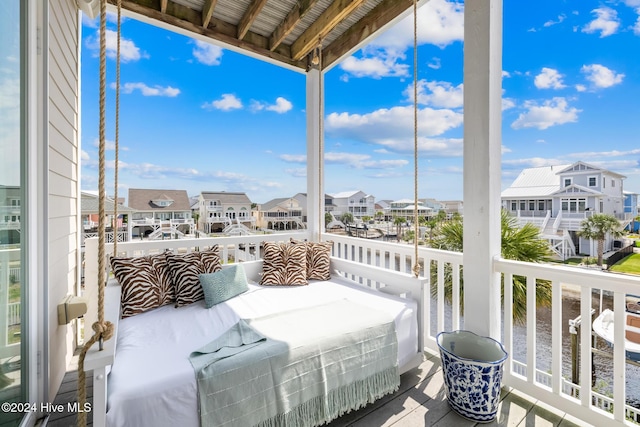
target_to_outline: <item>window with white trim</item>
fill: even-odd
[[[597,177],[595,176],[591,176],[589,177],[588,178],[588,186],[591,187],[597,187]]]

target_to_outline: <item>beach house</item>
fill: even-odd
[[[272,230],[293,230],[302,229],[306,227],[303,221],[302,207],[298,199],[291,197],[289,198],[276,198],[262,204],[258,204],[254,214],[256,217],[256,227]]]
[[[222,191],[216,192],[208,191],[204,191],[199,194],[199,229],[206,233],[221,232],[229,231],[233,228],[251,229],[255,228],[255,219],[252,215],[252,202],[244,192],[228,192]]]
[[[191,207],[186,190],[140,189],[128,189],[128,207],[136,211],[131,216],[134,237],[144,237],[150,239],[162,239],[167,237],[176,238],[181,238],[194,233],[194,222],[191,215]]]
[[[620,220],[622,228],[628,226],[632,218],[632,213],[626,213],[623,205],[625,198],[623,190],[623,181],[626,176],[580,161],[570,165],[549,166],[524,169],[509,187],[502,192],[502,207],[518,218],[521,224],[532,223],[539,227],[542,237],[549,240],[552,250],[559,256],[564,258],[581,254],[592,256],[596,255],[597,249],[593,242],[578,235],[582,221],[595,213],[611,214]],[[605,243],[605,251],[614,249],[614,241],[610,237]]]
[[[354,219],[359,220],[366,216],[373,218],[375,214],[375,197],[360,190],[355,190],[331,194],[334,207],[332,211],[335,217],[339,219],[343,214],[348,213],[352,215]]]
[[[612,296],[617,325],[623,323],[625,295],[637,292],[639,281],[636,277],[502,259],[500,249],[500,209],[502,82],[502,0],[465,2],[464,15],[464,254],[420,247],[416,254],[410,245],[325,234],[322,136],[324,74],[393,24],[410,15],[412,0],[292,1],[127,0],[123,2],[125,15],[305,74],[306,83],[306,129],[307,229],[271,236],[245,236],[155,241],[131,241],[117,245],[120,252],[146,254],[151,251],[218,244],[225,255],[268,238],[277,241],[302,240],[332,242],[332,262],[357,266],[359,277],[374,269],[383,277],[404,275],[406,283],[425,283],[406,292],[421,301],[431,301],[419,315],[425,354],[425,364],[402,377],[401,390],[380,410],[367,406],[369,425],[393,423],[401,417],[410,425],[467,423],[449,408],[444,398],[436,335],[440,331],[464,328],[502,341],[510,357],[504,362],[502,418],[511,425],[526,425],[551,413],[551,424],[571,425],[572,416],[592,425],[628,426],[639,414],[626,398],[624,331],[617,328],[609,365],[615,382],[610,393],[602,394],[592,385],[592,333],[586,321],[579,331],[579,381],[569,381],[563,366],[563,285],[573,285],[579,295],[582,320],[591,316],[593,290],[601,290]],[[0,287],[18,289],[15,300],[0,299],[2,403],[30,403],[21,410],[0,413],[0,424],[29,425],[46,420],[75,352],[79,337],[77,320],[59,324],[57,307],[71,295],[82,295],[90,301],[84,324],[90,326],[97,317],[97,297],[105,272],[97,270],[98,253],[96,239],[87,239],[86,264],[96,265],[81,282],[80,164],[82,157],[80,118],[80,50],[81,9],[92,18],[98,14],[99,0],[2,0],[0,24],[3,36],[0,83],[3,93],[1,124],[0,188],[16,191],[0,202],[6,207],[5,227],[20,225],[20,231],[12,233],[12,247],[0,249]],[[102,353],[95,346],[90,353],[93,400],[90,416],[94,425],[105,425],[108,375],[115,358],[113,342],[107,339]],[[184,207],[177,194],[166,190],[141,197],[141,206],[134,204],[130,193],[129,206],[145,213],[138,221],[166,220],[164,214],[172,211],[185,216],[167,219],[189,221],[191,210],[185,193]],[[620,189],[622,177],[593,170],[566,187],[567,214],[584,209],[579,199],[598,191],[606,198],[614,183]],[[552,286],[550,342],[541,350],[535,310],[537,280],[547,280]],[[526,279],[526,345],[514,345],[513,277]],[[344,212],[373,216],[366,193],[361,194],[343,207]],[[527,202],[521,209],[519,200],[543,200],[543,210],[553,210],[551,194],[514,197],[518,210],[531,210]],[[459,290],[464,266],[464,294],[453,293],[451,306],[444,303],[444,284],[453,279],[452,289]],[[411,265],[430,266],[418,280],[411,275]],[[149,414],[165,404],[184,406],[197,404],[176,399],[152,407]],[[5,329],[9,312],[22,321]],[[541,351],[549,358],[549,366],[537,365]],[[145,115],[138,111],[136,117],[144,133]],[[175,115],[175,126],[194,126]],[[119,305],[106,319],[118,319]],[[203,139],[203,150],[210,150],[212,141]],[[523,357],[512,357],[517,346]],[[363,417],[362,411],[346,416]],[[384,264],[384,258],[400,261]],[[596,187],[589,187],[593,175]],[[464,300],[464,318],[460,309]]]

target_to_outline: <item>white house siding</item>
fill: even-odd
[[[49,233],[48,237],[49,331],[49,396],[53,396],[57,392],[74,349],[74,334],[71,326],[58,326],[56,305],[67,295],[75,293],[77,274],[78,229],[79,223],[77,203],[80,199],[78,192],[78,161],[79,157],[78,134],[79,113],[78,108],[79,87],[78,64],[78,31],[79,21],[75,0],[56,0],[49,3],[48,56],[48,142],[48,198]]]

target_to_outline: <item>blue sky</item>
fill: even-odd
[[[130,188],[186,189],[190,196],[203,191],[243,191],[256,204],[306,191],[305,75],[130,19],[122,23],[120,146],[120,196]],[[503,1],[503,188],[507,187],[523,168],[584,161],[625,175],[624,190],[640,191],[640,0],[599,1],[573,0],[546,0],[535,2]],[[380,199],[413,198],[413,19],[411,15],[325,74],[325,192],[332,193],[359,189]],[[462,168],[463,2],[432,0],[419,9],[419,196],[442,200],[463,199]],[[82,33],[82,189],[97,189],[98,87],[98,22],[84,19]],[[112,15],[108,24],[107,158],[110,170],[106,191],[112,188],[115,90],[115,22]]]

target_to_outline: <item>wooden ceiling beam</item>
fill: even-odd
[[[315,48],[321,40],[343,20],[365,2],[365,0],[335,0],[318,18],[291,46],[292,55],[292,59],[299,60],[303,58]]]
[[[167,6],[168,4],[168,0],[161,0],[160,5],[160,9],[161,13],[166,13]]]
[[[364,17],[329,45],[324,48],[322,52],[322,67],[325,68],[331,65],[357,46],[408,9],[413,6],[413,0],[384,0],[373,9]]]
[[[293,9],[289,12],[285,18],[276,28],[271,35],[269,43],[271,51],[275,50],[282,42],[301,21],[309,10],[310,11],[319,0],[303,0],[297,2]]]
[[[203,28],[207,28],[209,24],[213,14],[217,1],[218,0],[205,0],[202,11],[202,26]]]
[[[264,36],[248,31],[243,40],[238,40],[236,36],[238,32],[237,26],[212,17],[208,28],[202,28],[202,12],[190,8],[168,0],[166,13],[160,12],[160,0],[123,0],[122,5],[124,9],[162,23],[179,28],[195,35],[199,34],[237,48],[243,51],[250,52],[266,58],[305,70],[307,65],[306,61],[295,61],[291,59],[290,47],[282,44],[274,51],[269,50],[269,38]],[[115,4],[117,0],[107,0],[110,4]]]
[[[245,37],[251,26],[257,17],[259,16],[260,12],[267,2],[267,0],[253,0],[249,6],[238,24],[238,32],[237,37],[240,41]]]

